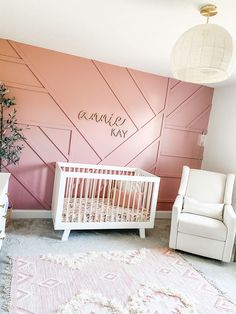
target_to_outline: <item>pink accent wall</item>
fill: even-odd
[[[140,167],[161,176],[159,203],[159,209],[170,209],[177,192],[182,168],[184,164],[197,168],[201,166],[203,148],[199,146],[200,135],[207,130],[213,92],[212,88],[180,82],[172,79],[112,65],[2,39],[0,43],[0,78],[10,89],[11,95],[16,98],[18,114],[18,122],[24,127],[27,140],[24,144],[25,148],[18,166],[9,166],[7,170],[11,172],[10,193],[15,208],[37,209],[50,208],[54,174],[55,161],[63,161]],[[87,112],[87,116],[93,113],[106,114],[112,123],[117,122],[113,127],[101,121],[78,119],[78,113],[83,110]]]

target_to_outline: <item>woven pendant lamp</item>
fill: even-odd
[[[207,23],[195,26],[186,31],[177,41],[173,49],[171,59],[173,76],[180,80],[195,83],[214,83],[226,80],[232,72],[235,59],[235,48],[234,41],[229,32],[219,25],[208,23],[209,17],[217,14],[217,8],[213,5],[206,5],[201,8],[200,12],[202,15],[207,17]]]

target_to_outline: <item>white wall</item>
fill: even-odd
[[[212,110],[209,123],[208,134],[206,140],[202,167],[203,169],[226,173],[236,173],[236,85],[232,85],[232,86],[216,88],[214,92]],[[236,208],[236,188],[235,186],[233,200],[234,208]]]

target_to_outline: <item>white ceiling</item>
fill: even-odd
[[[0,37],[55,50],[102,61],[113,64],[125,66],[165,76],[171,76],[170,67],[170,53],[176,39],[189,28],[197,24],[204,23],[205,19],[197,12],[200,6],[208,3],[207,1],[197,0],[19,0],[0,0]],[[236,0],[213,0],[219,9],[219,14],[210,20],[224,27],[236,38]],[[231,77],[226,81],[214,86],[236,84],[236,67]]]

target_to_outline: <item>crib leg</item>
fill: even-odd
[[[67,230],[64,230],[62,237],[61,241],[62,240],[63,241],[67,241],[71,230],[69,229],[65,229]]]
[[[141,239],[144,239],[145,237],[145,228],[140,228],[139,231],[139,235]]]

